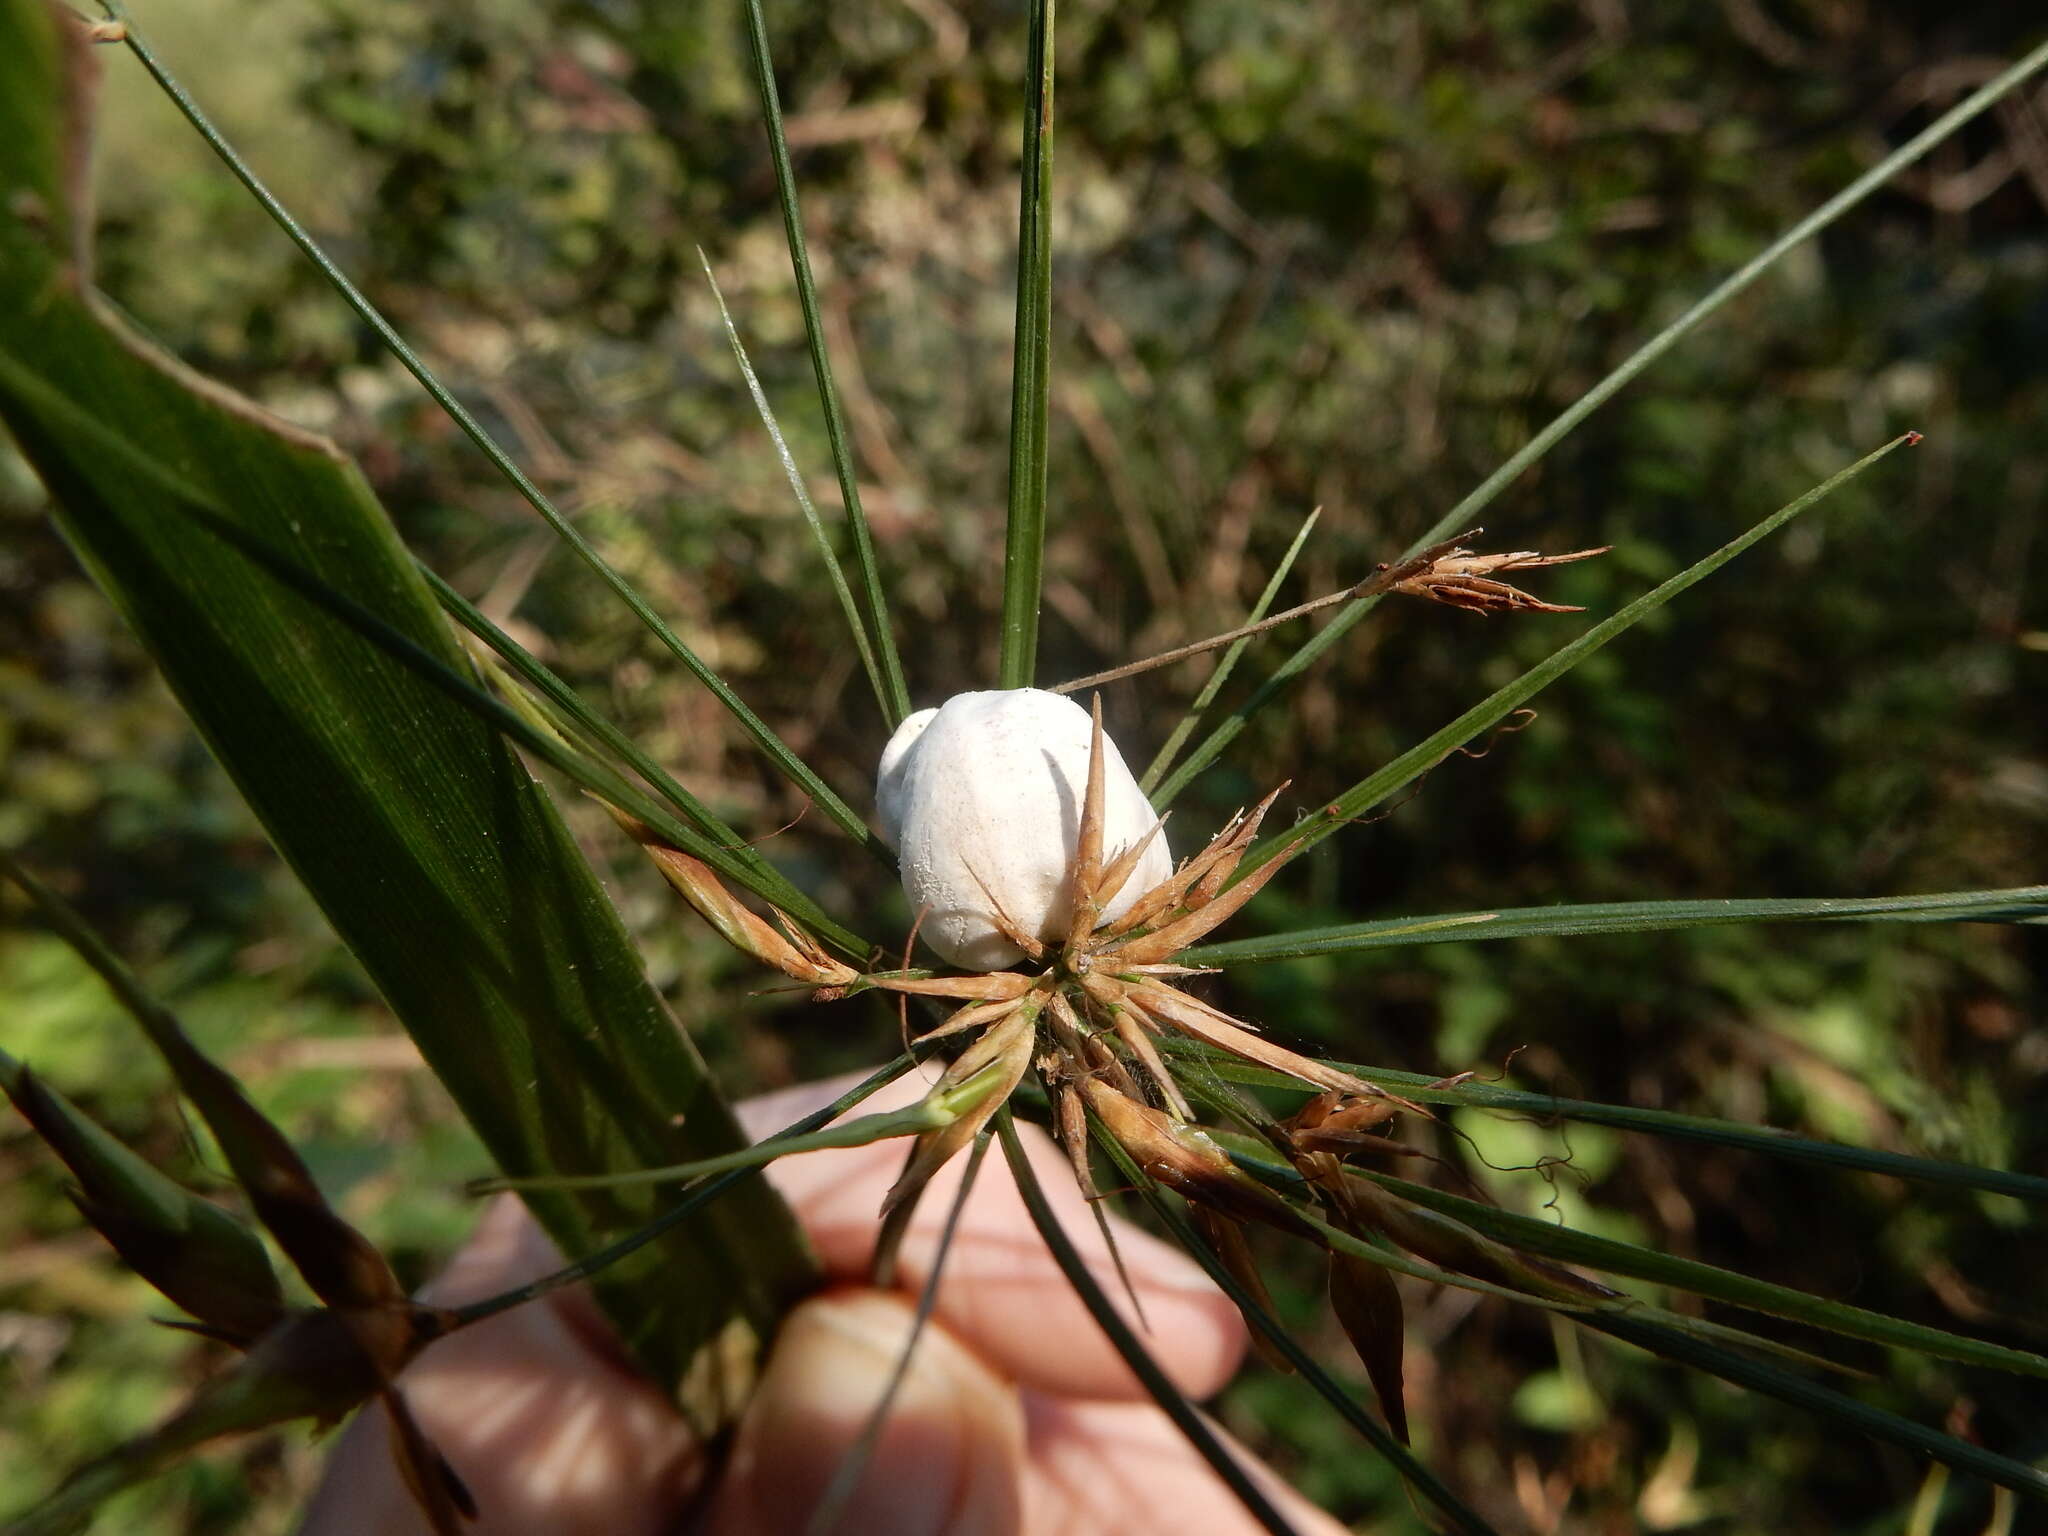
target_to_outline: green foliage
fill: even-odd
[[[74,171],[88,151],[85,43],[40,0],[20,0],[0,20],[11,39],[1,83],[13,114],[0,159],[8,206],[0,234],[0,414],[54,496],[52,515],[143,643],[271,836],[506,1168],[639,1166],[656,1156],[728,1150],[741,1139],[692,1049],[680,1038],[553,808],[502,739],[279,577],[292,571],[352,604],[446,670],[461,660],[432,600],[358,472],[323,441],[292,430],[182,372],[103,308],[90,288],[92,230]],[[762,1338],[811,1270],[785,1208],[757,1181],[740,1200],[602,1283],[629,1347],[668,1381],[681,1383],[701,1350],[738,1316]],[[241,1096],[91,938],[72,933],[165,1057],[246,1186],[270,1131],[251,1142]],[[631,1202],[542,1197],[534,1204],[563,1246],[584,1252],[602,1235],[646,1220]],[[677,1286],[670,1269],[687,1253],[704,1286]],[[689,1402],[715,1424],[732,1404]]]

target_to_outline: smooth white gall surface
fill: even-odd
[[[899,853],[902,881],[913,911],[925,911],[921,935],[936,953],[967,970],[994,970],[1014,963],[1024,956],[995,926],[992,899],[1019,929],[1049,941],[1063,936],[1072,916],[1066,877],[1076,844],[1090,756],[1091,722],[1088,712],[1070,699],[1039,689],[968,692],[906,718],[885,749],[878,769],[877,804],[883,835]],[[1112,741],[1104,739],[1104,863],[1145,837],[1158,819]],[[1122,914],[1141,894],[1173,873],[1164,833],[1154,837],[1135,870],[1104,914],[1105,922]]]

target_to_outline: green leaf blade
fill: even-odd
[[[150,48],[119,0],[103,0],[106,10],[126,27],[126,44],[212,150],[374,334],[562,542],[621,600],[632,614],[730,714],[773,765],[852,838],[885,863],[892,861],[888,850],[855,811],[800,758],[674,630],[577,529],[438,378],[425,362],[265,185]]]
[[[1241,880],[1287,851],[1305,851],[1427,772],[1453,750],[1495,724],[1606,644],[1903,446],[1919,440],[1910,432],[1863,456],[1726,543],[1609,616],[1326,805],[1298,827],[1265,839],[1246,854],[1234,878]],[[1155,798],[1165,803],[1171,783]]]
[[[1642,1280],[1888,1347],[1915,1351],[1979,1367],[2048,1379],[2048,1359],[2024,1350],[2013,1349],[1857,1307],[1672,1254],[1585,1233],[1373,1171],[1354,1168],[1354,1176],[1365,1178],[1403,1199],[1453,1217],[1486,1236],[1526,1252],[1567,1263]]]
[[[2048,1204],[2048,1178],[2005,1169],[1946,1161],[1810,1138],[1785,1131],[1697,1115],[1580,1100],[1471,1080],[1444,1088],[1434,1076],[1339,1060],[1330,1064],[1421,1103],[1492,1109],[1545,1121],[1569,1120],[1847,1170],[1960,1189],[2003,1195],[2035,1204]],[[1174,1060],[1194,1063],[1224,1082],[1303,1091],[1301,1082],[1266,1068],[1249,1065],[1212,1048],[1168,1037],[1161,1045]]]
[[[1777,1366],[1684,1334],[1663,1325],[1609,1313],[1585,1316],[1582,1323],[1662,1357],[1712,1374],[1744,1387],[1814,1413],[1823,1419],[2008,1488],[2036,1502],[2048,1504],[2048,1473],[1799,1377]]]
[[[1046,522],[1051,332],[1051,205],[1054,85],[1054,0],[1036,0],[1031,12],[1024,125],[1010,451],[1010,482],[1005,547],[999,688],[1031,687],[1035,670]]]
[[[1230,644],[1205,684],[1139,779],[1140,788],[1150,795],[1174,761],[1240,660],[1252,637],[1245,634]],[[1245,620],[1246,625],[1255,625],[1265,618],[1322,513],[1319,506],[1307,515]]]
[[[1877,898],[1764,898],[1586,904],[1387,919],[1229,941],[1188,950],[1182,957],[1189,964],[1224,966],[1267,962],[1419,944],[1677,931],[1692,928],[1780,922],[2037,923],[2048,921],[2048,885]]]
[[[877,686],[885,718],[892,731],[910,711],[910,701],[877,560],[871,527],[865,514],[844,415],[826,344],[795,179],[788,146],[761,0],[747,0],[746,19],[750,54],[773,164],[786,238],[829,441],[848,522],[873,646],[882,673]]]
[[[709,261],[700,247],[698,256],[713,294],[723,328],[758,415],[769,434],[777,456],[821,557],[859,656],[885,720],[890,718],[894,701],[868,636],[866,624],[843,572],[826,529],[752,365]]]

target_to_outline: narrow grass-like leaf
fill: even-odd
[[[1035,670],[1046,518],[1051,334],[1051,208],[1054,90],[1054,0],[1035,0],[1031,8],[1023,138],[1008,501],[1002,607],[999,688],[1031,687]]]
[[[1493,1527],[1469,1507],[1336,1380],[1210,1251],[1184,1216],[1120,1144],[1094,1123],[1094,1138],[1130,1186],[1141,1194],[1181,1246],[1231,1299],[1245,1318],[1333,1410],[1398,1471],[1409,1486],[1442,1513],[1454,1529],[1476,1536],[1496,1536]]]
[[[871,646],[864,621],[841,567],[830,536],[814,504],[745,349],[708,258],[700,247],[697,253],[718,309],[722,325],[759,417],[770,436],[779,461],[820,553],[829,581],[837,597],[848,628],[882,714],[893,725],[893,699]]]
[[[1585,1325],[1680,1364],[1695,1368],[1809,1411],[1828,1422],[1936,1460],[1956,1470],[1984,1478],[2038,1502],[2048,1502],[2048,1473],[1868,1404],[1788,1372],[1777,1365],[1683,1334],[1665,1325],[1623,1315],[1595,1314],[1580,1319]]]
[[[856,468],[825,340],[794,174],[786,138],[761,0],[747,0],[746,13],[750,56],[760,97],[792,267],[829,441],[849,527],[875,653],[881,665],[883,714],[892,730],[910,711],[909,698],[879,571],[871,531],[859,493]]]
[[[1150,794],[1174,760],[1229,677],[1252,637],[1245,635],[1232,642],[1199,693],[1139,779],[1140,788]],[[1244,623],[1255,624],[1265,618],[1320,516],[1320,506],[1309,512]]]
[[[594,1278],[669,1233],[745,1184],[752,1169],[738,1168],[696,1182],[650,1223],[601,1249],[585,1255],[556,1270],[501,1293],[453,1309],[463,1327],[524,1304],[554,1290]],[[868,1098],[915,1066],[919,1058],[907,1051],[887,1063],[828,1104],[778,1131],[769,1140],[795,1140],[829,1125],[831,1121]]]
[[[119,0],[104,0],[104,9],[125,27],[125,42],[207,144],[355,312],[564,543],[624,602],[640,621],[728,711],[772,763],[854,840],[885,860],[889,851],[853,810],[802,761],[674,631],[534,484],[267,188],[148,45]]]
[[[85,164],[83,83],[93,68],[75,20],[34,0],[0,0],[0,413],[50,491],[64,533],[131,625],[283,853],[507,1171],[648,1166],[724,1151],[742,1140],[694,1050],[647,981],[615,914],[546,797],[498,735],[425,678],[247,556],[257,546],[374,619],[453,677],[464,657],[360,474],[327,442],[289,428],[167,359],[108,312],[93,293],[79,173]],[[608,1274],[599,1289],[627,1345],[661,1381],[680,1384],[705,1344],[766,1332],[811,1271],[791,1216],[756,1174],[748,1186],[666,1247]],[[563,1248],[586,1252],[659,1208],[658,1196],[629,1192],[534,1195],[536,1212]],[[685,1406],[714,1424],[732,1404],[695,1399]],[[242,545],[227,543],[202,515],[235,527]]]
[[[1387,919],[1236,940],[1191,949],[1179,957],[1190,965],[1228,966],[1419,944],[1652,932],[1757,923],[1858,921],[1910,923],[1963,922],[2004,923],[2048,923],[2048,885],[1877,898],[1779,898],[1688,901],[1674,900],[1571,905]]]
[[[996,1130],[1026,1209],[1060,1269],[1117,1351],[1152,1398],[1245,1508],[1273,1536],[1294,1536],[1294,1529],[1231,1451],[1221,1443],[1205,1419],[1170,1380],[1140,1340],[1130,1330],[1063,1229],[1038,1180],[1006,1105],[996,1116]]]
[[[1352,1172],[1409,1201],[1451,1216],[1484,1235],[1528,1253],[1617,1275],[1627,1276],[1888,1347],[1911,1350],[1980,1367],[2048,1378],[2048,1358],[1881,1314],[1668,1253],[1592,1235],[1361,1167]]]
[[[1541,1294],[1456,1271],[1414,1257],[1398,1249],[1367,1240],[1328,1223],[1313,1213],[1301,1212],[1303,1218],[1328,1248],[1371,1262],[1398,1274],[1436,1286],[1446,1286],[1542,1309],[1575,1314],[1601,1305],[1591,1298]]]
[[[1929,1159],[1877,1149],[1817,1140],[1770,1128],[1670,1111],[1571,1099],[1470,1080],[1449,1089],[1431,1086],[1439,1080],[1426,1075],[1356,1063],[1335,1062],[1330,1065],[1423,1103],[1493,1109],[1530,1117],[1538,1122],[1577,1121],[1638,1133],[1728,1147],[1768,1156],[1937,1185],[2003,1195],[2033,1203],[2048,1203],[2048,1178],[2001,1169]],[[1285,1074],[1246,1064],[1226,1053],[1168,1036],[1160,1042],[1171,1057],[1197,1060],[1218,1079],[1243,1085],[1303,1091],[1303,1085]]]
[[[739,1169],[763,1166],[786,1156],[808,1152],[868,1146],[880,1141],[921,1134],[951,1124],[953,1116],[936,1114],[926,1100],[917,1105],[867,1116],[846,1124],[800,1135],[776,1137],[714,1157],[665,1167],[595,1175],[548,1175],[521,1178],[489,1177],[471,1182],[470,1193],[481,1194],[500,1190],[610,1188],[634,1185],[679,1183]]]
[[[1919,439],[1910,432],[1871,452],[1607,618],[1333,800],[1298,825],[1263,841],[1246,855],[1234,876],[1240,882],[1286,850],[1305,851],[1435,766],[1453,750],[1502,719],[1597,650],[1899,448]]]
[[[1411,1207],[1387,1206],[1380,1213],[1398,1212],[1405,1229],[1388,1233],[1396,1247],[1381,1246],[1305,1213],[1301,1214],[1332,1250],[1438,1286],[1450,1286],[1560,1313],[1580,1322],[1618,1314],[1642,1318],[1687,1336],[1781,1358],[1810,1368],[1854,1373],[1849,1367],[1799,1348],[1728,1325],[1680,1315],[1603,1286],[1556,1266],[1539,1266],[1460,1221]],[[1400,1249],[1435,1252],[1441,1263],[1411,1257]]]
[[[2048,42],[2044,42],[1979,88],[1794,225],[1663,328],[1545,426],[1535,436],[1413,542],[1413,553],[1471,526],[1500,493],[1604,403],[1791,252],[1826,229],[1909,166],[1924,157],[2048,65]],[[1164,809],[1183,787],[1220,755],[1258,712],[1290,690],[1308,669],[1381,601],[1375,595],[1347,604],[1330,623],[1295,650],[1239,707],[1217,725],[1155,798],[1155,808]]]

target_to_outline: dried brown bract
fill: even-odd
[[[1189,1097],[1175,1078],[1160,1039],[1174,1033],[1290,1076],[1344,1107],[1324,1114],[1331,1135],[1359,1135],[1412,1105],[1370,1082],[1266,1040],[1253,1027],[1173,984],[1200,971],[1176,959],[1236,913],[1288,862],[1298,843],[1235,880],[1278,791],[1231,818],[1212,840],[1107,923],[1102,918],[1130,881],[1156,829],[1127,848],[1104,847],[1104,741],[1098,704],[1094,712],[1088,775],[1069,872],[1072,917],[1056,942],[1014,923],[991,895],[995,925],[1038,971],[931,974],[907,971],[858,973],[830,956],[778,912],[774,924],[741,906],[710,870],[628,817],[618,818],[682,895],[732,944],[834,999],[870,988],[956,1000],[961,1006],[920,1038],[923,1042],[976,1033],[931,1091],[954,1102],[969,1079],[988,1086],[970,1111],[919,1138],[885,1204],[877,1267],[886,1271],[916,1198],[939,1167],[974,1138],[1035,1061],[1052,1097],[1070,1157],[1087,1187],[1081,1129],[1090,1119],[1155,1177],[1228,1222],[1250,1220],[1305,1234],[1286,1202],[1245,1175],[1193,1120]]]
[[[1548,603],[1519,588],[1494,578],[1505,572],[1519,572],[1573,563],[1609,552],[1611,545],[1554,555],[1530,551],[1487,555],[1457,546],[1432,556],[1421,568],[1392,583],[1390,591],[1484,614],[1520,611],[1563,613],[1584,611],[1581,606]]]

